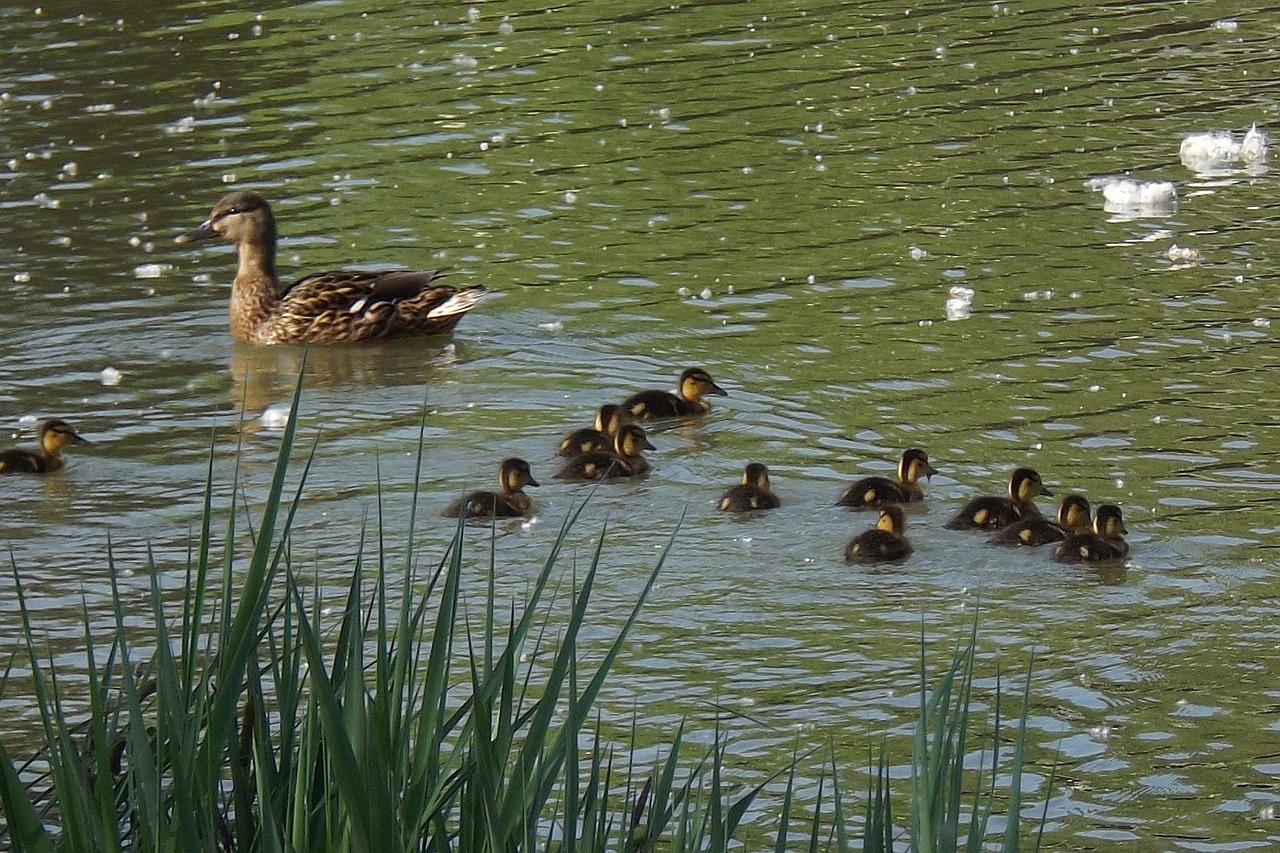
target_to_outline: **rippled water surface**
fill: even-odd
[[[1021,670],[1035,648],[1032,798],[1042,803],[1055,760],[1048,840],[1059,849],[1240,850],[1272,847],[1279,754],[1275,551],[1278,497],[1275,176],[1261,165],[1195,172],[1178,161],[1184,135],[1275,123],[1280,19],[1276,6],[881,3],[454,5],[421,12],[397,3],[148,4],[125,2],[66,18],[50,7],[0,6],[10,46],[0,67],[0,294],[0,421],[7,439],[30,444],[35,418],[62,415],[90,439],[55,477],[0,479],[0,534],[68,677],[83,668],[79,606],[106,613],[108,534],[142,606],[148,548],[170,586],[179,586],[213,447],[218,506],[226,507],[238,444],[249,503],[264,494],[280,433],[262,413],[289,400],[303,352],[232,344],[224,315],[235,262],[228,246],[174,246],[229,187],[256,189],[275,202],[284,277],[344,265],[442,267],[496,291],[449,338],[311,351],[301,413],[302,442],[316,448],[297,533],[324,584],[340,587],[380,488],[390,537],[406,525],[420,432],[426,429],[418,527],[424,563],[437,559],[453,528],[435,513],[465,488],[489,485],[503,456],[526,457],[540,481],[536,519],[498,528],[503,590],[521,595],[569,511],[591,490],[553,480],[557,439],[633,389],[670,386],[683,366],[702,365],[730,392],[707,418],[655,427],[651,476],[595,492],[570,540],[581,563],[608,522],[596,623],[601,637],[618,626],[673,529],[676,545],[603,706],[620,721],[637,705],[655,741],[687,714],[698,733],[727,728],[741,779],[760,781],[801,746],[837,745],[856,791],[869,745],[909,731],[923,630],[930,666],[941,666],[979,608],[984,675]],[[1134,553],[1122,567],[1061,568],[1043,550],[1003,552],[941,525],[970,494],[999,491],[1014,465],[1033,465],[1057,494],[1075,490],[1123,505]],[[830,506],[851,477],[890,470],[905,446],[924,446],[940,471],[908,518],[916,555],[888,571],[845,566],[843,545],[873,517]],[[749,459],[768,463],[785,506],[757,517],[725,518],[713,505]],[[1174,183],[1177,202],[1118,209],[1084,182],[1107,175]],[[5,733],[30,727],[34,709],[11,692],[0,710]],[[0,637],[13,649],[19,618],[10,579],[0,607]],[[476,529],[478,596],[488,531]]]

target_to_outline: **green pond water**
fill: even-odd
[[[283,277],[343,266],[452,267],[451,278],[495,291],[447,338],[311,351],[300,413],[302,444],[317,443],[294,546],[336,603],[380,485],[388,531],[405,529],[425,408],[418,536],[424,565],[437,561],[454,528],[436,513],[465,489],[490,485],[502,457],[524,456],[538,479],[536,517],[497,528],[501,593],[522,596],[565,518],[592,490],[552,479],[558,438],[636,388],[671,386],[683,366],[704,366],[728,392],[708,418],[654,426],[650,476],[595,491],[569,542],[581,565],[608,524],[591,637],[611,636],[677,524],[674,551],[601,704],[607,717],[659,744],[686,715],[697,742],[726,731],[735,783],[756,784],[802,749],[834,743],[854,792],[869,750],[887,735],[901,776],[917,697],[920,644],[935,673],[978,615],[983,689],[1034,662],[1028,802],[1047,811],[1050,849],[1250,850],[1280,845],[1280,669],[1276,561],[1280,407],[1276,401],[1275,176],[1261,163],[1190,169],[1178,156],[1186,135],[1276,124],[1280,34],[1276,7],[1251,4],[888,3],[409,4],[333,3],[0,5],[6,40],[0,70],[0,423],[7,444],[32,442],[35,419],[61,415],[89,439],[54,477],[0,479],[0,535],[67,686],[84,677],[81,605],[108,631],[107,536],[142,621],[150,550],[169,589],[180,587],[213,447],[219,507],[226,507],[239,442],[244,490],[256,510],[281,436],[270,415],[289,400],[303,351],[232,344],[226,326],[231,247],[173,245],[231,187],[257,190],[276,205]],[[999,492],[1015,465],[1035,466],[1052,490],[1122,505],[1134,550],[1123,566],[1061,567],[1043,550],[999,551],[941,525],[971,494]],[[908,518],[914,557],[887,570],[846,566],[843,545],[874,518],[831,506],[852,477],[889,471],[906,446],[925,447],[939,471]],[[767,514],[728,519],[714,505],[749,460],[768,463],[784,507]],[[1173,184],[1178,197],[1117,206],[1085,182],[1113,176]],[[0,736],[24,738],[38,726],[33,701],[11,687],[0,704]],[[20,641],[12,577],[0,597],[0,635],[7,653]],[[489,530],[474,529],[473,596],[483,595]],[[757,847],[781,804],[767,796],[752,816]],[[812,799],[821,758],[798,781]]]

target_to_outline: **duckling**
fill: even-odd
[[[277,229],[267,200],[256,194],[239,190],[218,201],[209,218],[197,228],[176,238],[180,244],[219,236],[237,246],[238,268],[232,287],[229,315],[231,334],[237,340],[258,344],[318,343],[331,344],[414,335],[448,333],[487,291],[483,286],[460,288],[433,283],[445,270],[328,271],[309,275],[283,288],[275,270]]]
[[[705,414],[711,410],[710,404],[703,399],[704,395],[727,396],[727,392],[718,386],[707,372],[700,368],[688,368],[681,374],[677,394],[659,390],[647,390],[636,393],[625,399],[621,405],[626,413],[637,420],[647,420]]]
[[[902,452],[899,461],[896,482],[881,476],[871,476],[860,479],[847,488],[836,502],[838,506],[859,507],[878,507],[891,503],[903,503],[923,500],[924,495],[916,481],[922,476],[929,478],[938,471],[930,465],[927,454],[923,450],[912,448]]]
[[[780,506],[780,500],[771,490],[768,468],[762,463],[750,463],[745,467],[741,484],[734,486],[727,490],[721,498],[718,507],[722,511],[742,512],[760,509],[772,509]]]
[[[1040,517],[1023,518],[1004,528],[989,540],[990,544],[1034,547],[1063,540],[1070,534],[1089,531],[1091,520],[1091,509],[1088,501],[1083,495],[1067,494],[1062,500],[1059,506],[1056,522],[1052,522]]]
[[[1052,496],[1052,492],[1045,487],[1039,474],[1031,468],[1016,468],[1011,476],[1008,497],[992,496],[983,496],[972,499],[944,526],[949,529],[974,529],[999,530],[1023,518],[1038,518],[1042,515],[1033,502],[1037,495]]]
[[[869,564],[902,560],[909,556],[914,549],[903,534],[905,527],[905,518],[901,505],[890,504],[880,508],[879,516],[876,526],[865,531],[850,541],[845,551],[846,562]]]
[[[620,406],[613,404],[603,404],[596,415],[594,428],[583,428],[572,433],[562,440],[555,455],[567,457],[577,456],[587,452],[600,451],[608,452],[613,446],[613,440],[623,424],[626,415]]]
[[[655,449],[649,442],[643,429],[633,423],[622,426],[614,439],[613,452],[593,451],[569,459],[555,476],[558,479],[583,480],[601,480],[640,475],[650,468],[641,451]]]
[[[1124,559],[1129,553],[1129,544],[1121,537],[1128,532],[1124,524],[1121,509],[1115,504],[1104,504],[1099,506],[1093,524],[1093,532],[1073,533],[1057,546],[1052,555],[1055,561],[1066,563],[1093,562]]]
[[[64,447],[74,444],[90,444],[87,440],[80,436],[62,419],[46,419],[37,426],[37,437],[40,447],[39,452],[22,449],[12,449],[0,453],[0,474],[13,473],[47,473],[59,470],[64,466],[65,462],[61,452]]]
[[[465,516],[471,518],[512,517],[529,515],[532,509],[532,500],[521,490],[526,486],[536,487],[540,485],[532,476],[529,464],[521,458],[507,458],[501,463],[499,469],[500,492],[481,490],[474,491],[449,505],[442,514],[447,517]]]

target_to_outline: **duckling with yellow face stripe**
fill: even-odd
[[[604,480],[635,476],[645,473],[650,468],[642,453],[643,449],[654,450],[643,429],[634,424],[623,425],[615,437],[613,452],[592,451],[569,459],[555,476],[559,479],[582,480]]]
[[[38,424],[37,437],[40,448],[39,452],[19,448],[0,452],[0,474],[17,473],[43,474],[59,470],[64,466],[65,462],[61,452],[66,446],[77,444],[89,444],[87,440],[78,435],[65,421],[58,419],[48,419]]]
[[[924,495],[917,482],[921,477],[929,478],[937,472],[930,464],[926,452],[917,448],[910,448],[900,455],[896,482],[886,477],[872,476],[860,479],[846,489],[837,501],[837,505],[857,508],[866,507],[878,507],[893,503],[904,503],[922,500]]]
[[[1055,523],[1041,517],[1024,518],[1004,528],[988,541],[993,544],[1000,545],[1037,547],[1052,542],[1060,542],[1073,533],[1088,532],[1091,524],[1091,509],[1088,501],[1083,495],[1069,494],[1062,498]]]
[[[1092,532],[1076,533],[1069,536],[1054,550],[1053,560],[1064,563],[1097,562],[1123,559],[1129,554],[1129,546],[1122,536],[1128,532],[1124,524],[1121,509],[1113,504],[1099,505],[1095,518]]]
[[[557,456],[570,457],[593,451],[608,451],[613,448],[614,438],[623,425],[625,418],[625,411],[619,406],[612,403],[601,406],[596,416],[594,428],[586,428],[575,431],[562,440],[556,452]]]
[[[700,368],[688,368],[681,374],[677,394],[659,390],[649,390],[638,392],[625,399],[621,405],[626,413],[637,420],[647,420],[705,414],[710,411],[711,405],[702,398],[707,395],[727,396],[727,392],[718,386],[707,372]]]
[[[720,511],[743,512],[755,510],[776,508],[780,506],[779,498],[771,491],[770,477],[767,467],[760,463],[750,463],[745,468],[741,484],[734,486],[727,490],[721,498],[718,507]]]
[[[501,463],[499,470],[500,492],[477,490],[449,505],[442,514],[447,517],[489,518],[496,517],[516,517],[529,515],[532,509],[532,500],[522,491],[525,486],[539,486],[538,482],[533,478],[529,464],[524,459],[508,458]]]
[[[914,549],[904,535],[905,518],[901,505],[891,504],[881,508],[876,526],[856,536],[846,547],[845,558],[848,563],[871,564],[903,560],[911,554]]]
[[[949,529],[970,529],[999,530],[1021,519],[1043,517],[1033,502],[1038,495],[1052,496],[1052,492],[1045,487],[1039,474],[1031,468],[1018,468],[1013,472],[1009,484],[1009,497],[983,496],[972,499],[944,526]]]

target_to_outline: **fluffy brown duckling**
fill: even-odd
[[[1073,533],[1089,531],[1092,519],[1090,504],[1084,496],[1077,494],[1068,494],[1061,500],[1055,522],[1041,517],[1028,517],[1019,520],[1001,530],[988,541],[992,544],[999,545],[1036,547],[1053,542],[1060,542]]]
[[[983,496],[972,499],[944,526],[949,529],[970,529],[999,530],[1021,519],[1043,517],[1033,502],[1038,495],[1052,496],[1052,492],[1045,487],[1039,474],[1031,468],[1016,468],[1009,481],[1009,497],[993,496]]]
[[[91,443],[77,434],[65,421],[59,419],[46,419],[37,426],[37,438],[41,450],[35,451],[18,448],[0,452],[0,474],[17,473],[29,473],[42,474],[59,470],[64,466],[65,460],[61,452],[67,445]]]
[[[863,532],[850,541],[845,551],[846,562],[870,564],[903,560],[911,554],[913,549],[910,543],[904,536],[905,518],[901,505],[889,504],[881,508],[876,526]]]
[[[594,428],[585,428],[577,430],[563,439],[556,452],[557,456],[570,457],[593,451],[607,452],[613,448],[615,437],[625,421],[625,412],[620,406],[613,404],[603,404],[597,413]]]
[[[521,458],[507,458],[500,464],[499,475],[500,491],[476,490],[450,504],[442,514],[447,517],[490,518],[528,516],[532,510],[532,501],[523,491],[524,486],[540,486],[532,476],[529,464]]]
[[[487,291],[483,286],[460,288],[434,283],[444,270],[339,270],[311,274],[283,288],[275,270],[277,230],[268,202],[256,193],[237,191],[222,198],[202,225],[176,238],[181,243],[219,237],[237,246],[238,268],[232,287],[229,316],[231,333],[235,339],[257,344],[315,343],[332,344],[403,336],[448,333]]]
[[[688,368],[681,374],[677,394],[659,390],[645,390],[632,395],[624,400],[621,405],[626,413],[637,420],[647,420],[705,414],[711,410],[710,404],[702,398],[706,395],[727,396],[727,392],[718,386],[707,372],[700,368]]]
[[[931,478],[937,471],[930,464],[926,452],[917,448],[910,448],[900,455],[896,481],[880,476],[871,476],[860,479],[844,490],[836,503],[841,506],[854,507],[878,507],[893,503],[904,503],[923,500],[924,493],[916,483],[920,477]]]
[[[1073,533],[1057,546],[1052,555],[1055,561],[1066,563],[1095,562],[1124,559],[1129,553],[1129,546],[1122,536],[1128,532],[1124,524],[1121,509],[1115,504],[1104,504],[1099,506],[1093,524],[1093,532]]]
[[[727,490],[721,498],[718,507],[720,511],[742,512],[755,510],[776,508],[780,506],[780,500],[771,490],[768,468],[763,463],[750,463],[745,467],[741,484],[734,486]]]
[[[593,451],[568,459],[555,476],[559,479],[582,480],[603,480],[635,476],[645,473],[650,467],[642,454],[643,450],[654,450],[643,429],[633,423],[621,427],[614,439],[613,452]]]

